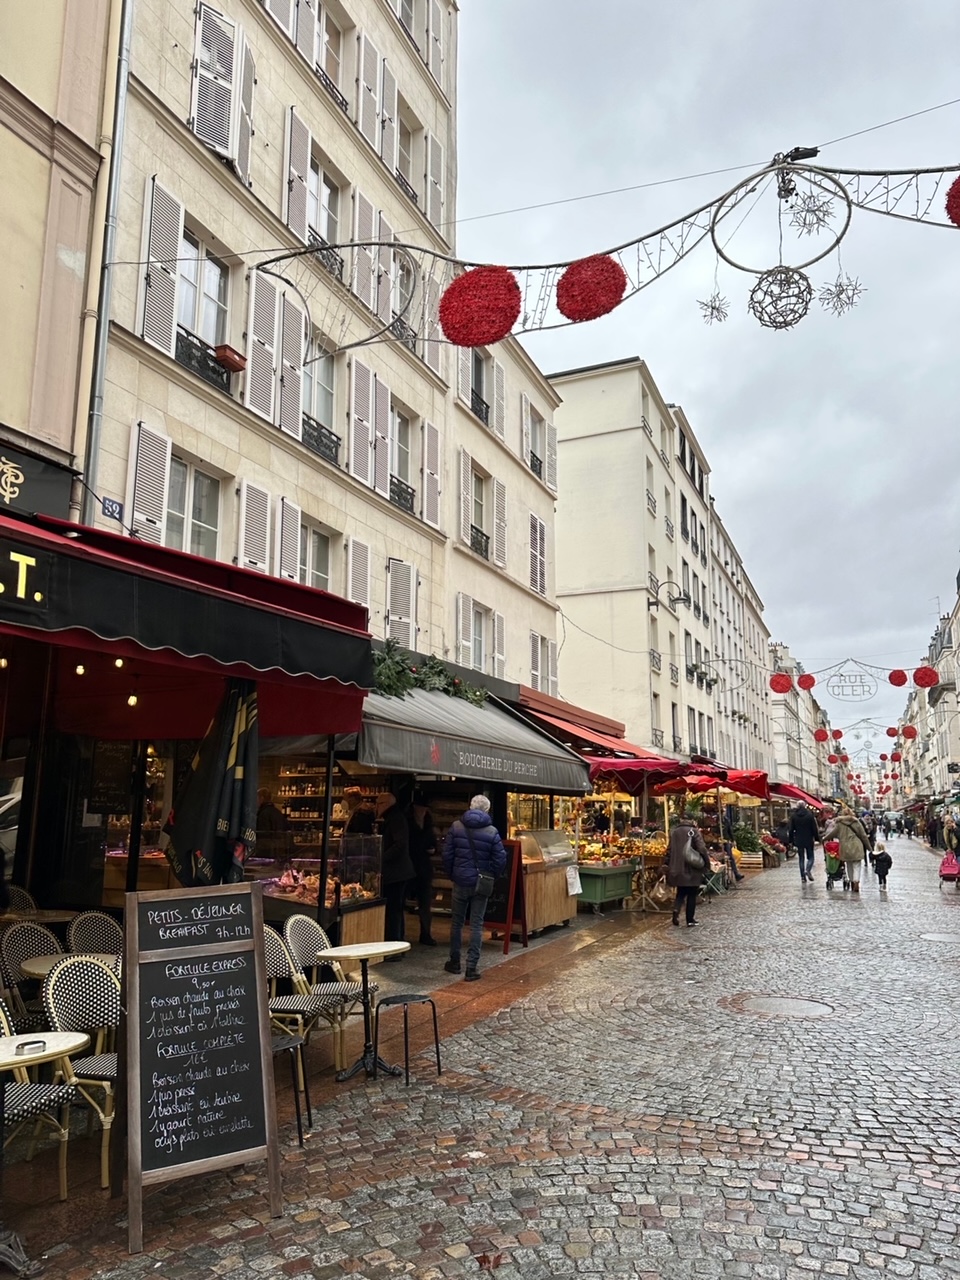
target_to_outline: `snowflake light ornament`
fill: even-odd
[[[728,300],[721,295],[719,291],[715,291],[707,300],[698,300],[698,304],[703,314],[704,322],[709,325],[715,322],[723,322],[728,318],[729,308]]]
[[[861,296],[866,290],[859,280],[841,271],[834,282],[825,284],[818,295],[820,302],[824,309],[840,316],[858,304]]]
[[[797,197],[793,206],[790,220],[793,227],[802,234],[809,235],[817,234],[826,227],[835,215],[835,206],[831,198],[812,191]]]

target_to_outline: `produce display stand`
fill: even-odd
[[[617,866],[584,863],[577,864],[582,888],[580,902],[587,904],[597,911],[605,904],[615,902],[620,905],[633,894],[634,863],[630,862]]]

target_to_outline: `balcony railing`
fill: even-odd
[[[665,450],[661,449],[660,451],[660,455],[663,462],[668,471],[670,470],[670,459],[668,455]]]
[[[652,571],[648,571],[648,585],[651,592],[655,595],[659,591],[660,583],[656,575]]]
[[[673,750],[676,752],[681,752],[683,748],[683,742],[682,737],[674,734],[672,738]]]
[[[678,684],[680,675],[679,670],[679,666],[675,663],[671,662],[669,665],[670,679],[673,684]]]
[[[315,71],[317,76],[328,92],[344,113],[348,113],[349,105],[347,98],[342,94],[337,86],[327,73],[320,66],[316,66]]]
[[[472,550],[486,560],[489,560],[489,535],[476,526],[471,525],[471,540],[470,544]]]
[[[417,339],[416,331],[410,326],[400,317],[395,317],[390,324],[390,333],[395,337],[412,352],[416,353]]]
[[[390,502],[411,514],[415,514],[416,498],[416,493],[414,489],[396,476],[391,475],[389,497]]]
[[[403,21],[402,19],[399,19],[400,24],[408,39],[415,49],[420,53],[420,47],[414,35]]]
[[[693,609],[694,616],[699,619],[702,615],[702,611],[701,606],[698,602],[694,602],[692,607]]]
[[[217,359],[213,349],[195,335],[182,327],[178,327],[176,338],[175,357],[176,361],[218,389],[230,395],[230,373]]]
[[[646,492],[646,498],[648,510],[654,515],[656,515],[657,507],[657,503],[655,495],[648,489]]]
[[[641,424],[644,431],[649,435],[652,440],[653,437],[653,431],[651,426],[645,416],[641,414]]]
[[[489,406],[476,390],[471,390],[471,407],[472,411],[485,425],[489,425]]]
[[[666,535],[669,540],[673,541],[675,538],[675,531],[673,522],[669,517],[665,517],[664,519]]]
[[[543,464],[542,459],[532,452],[529,454],[529,465],[531,470],[537,477],[542,479],[543,473]]]
[[[664,730],[657,728],[653,728],[651,733],[653,746],[655,747],[664,748]]]
[[[695,555],[699,554],[699,542],[697,536],[693,534],[690,539],[690,543],[692,551]]]
[[[419,205],[418,195],[415,189],[399,170],[396,170],[394,175],[397,183],[406,196],[415,204]]]
[[[696,676],[697,670],[695,665],[687,663],[685,669],[688,682],[693,682]]]
[[[688,748],[688,754],[692,756],[699,754],[698,747],[696,742],[690,741]]]
[[[302,424],[302,443],[313,452],[339,467],[339,450],[342,442],[339,436],[309,415],[304,414]]]
[[[690,529],[688,524],[681,522],[681,532],[682,536],[685,540],[689,541],[690,537]]]
[[[650,649],[650,658],[652,670],[657,672],[661,671],[662,665],[662,660],[661,653],[655,649]]]
[[[311,230],[309,234],[309,239],[314,251],[313,255],[324,269],[338,280],[343,282],[344,262],[342,256],[332,249],[327,241]]]

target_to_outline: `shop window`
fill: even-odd
[[[213,559],[217,557],[220,498],[220,481],[175,456],[171,457],[164,541],[166,546]]]

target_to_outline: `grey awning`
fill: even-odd
[[[488,701],[481,707],[440,692],[415,689],[402,697],[388,697],[368,693],[363,705],[363,722],[357,745],[357,759],[362,763],[389,771],[453,776],[507,784],[518,790],[532,789],[575,794],[590,792],[589,770],[581,758],[526,722]]]

